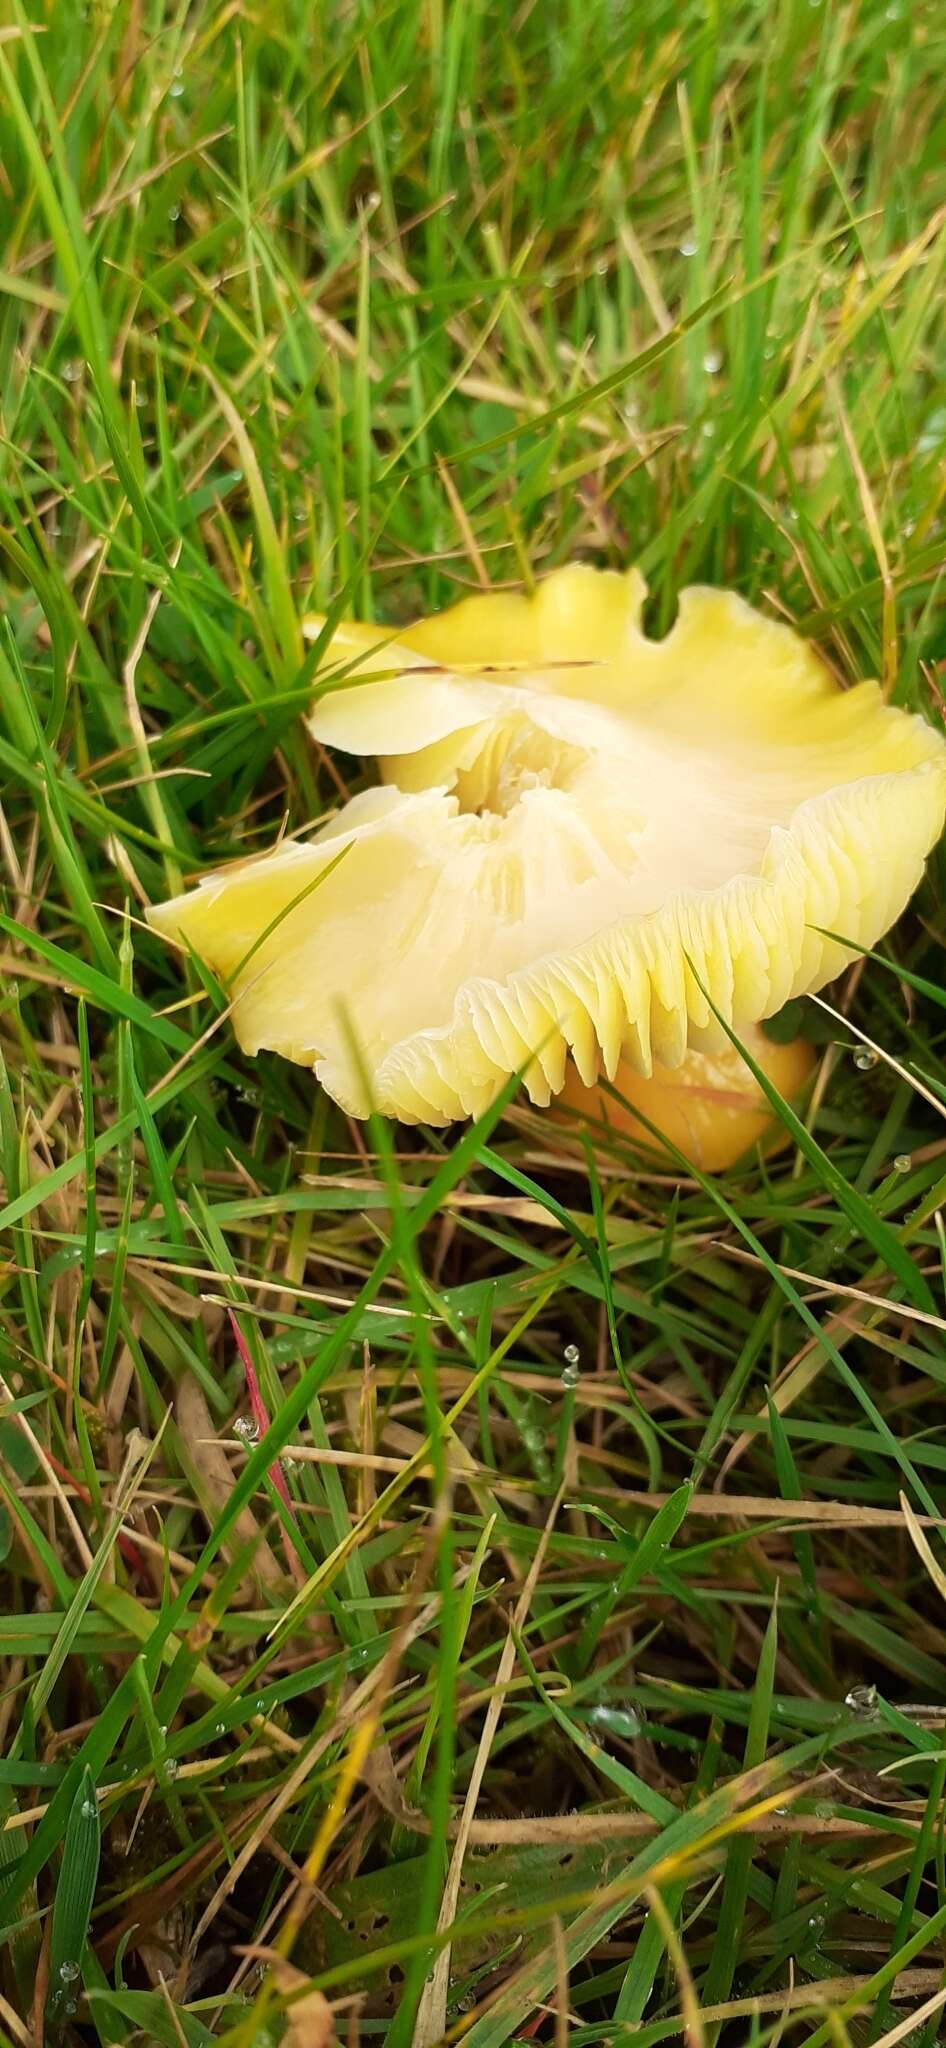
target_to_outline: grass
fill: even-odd
[[[328,5],[10,0],[0,37],[0,786],[0,1168],[0,1546],[4,1550],[0,1786],[1,2042],[131,2043],[320,2044],[328,1997],[343,2042],[619,2044],[937,2039],[946,1966],[946,1556],[936,1523],[946,1486],[943,863],[885,949],[800,1018],[822,1055],[814,1110],[789,1151],[702,1185],[611,1139],[593,1159],[518,1100],[453,1133],[352,1127],[298,1068],[238,1053],[218,986],[178,970],[142,922],[146,902],[332,804],[338,775],[302,738],[314,667],[299,620],[333,605],[396,624],[484,583],[520,586],[570,556],[645,568],[658,633],[686,581],[723,581],[801,625],[844,679],[880,672],[899,701],[939,717],[943,630],[943,24],[935,9],[864,0],[693,5],[414,0]]]

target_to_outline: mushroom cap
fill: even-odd
[[[269,856],[226,869],[150,915],[158,929],[194,947],[233,988],[236,1036],[249,1052],[266,1047],[312,1067],[331,1094],[358,1116],[373,1106],[399,1119],[441,1124],[482,1111],[517,1069],[539,1104],[562,1090],[569,1054],[586,1085],[624,1059],[643,1075],[724,1043],[711,1003],[737,1031],[830,979],[850,956],[825,930],[870,947],[904,908],[942,827],[946,801],[946,745],[922,718],[888,707],[874,681],[843,692],[808,643],[727,591],[695,587],[682,593],[675,627],[659,642],[642,632],[643,579],[574,565],[551,574],[531,597],[484,594],[409,628],[402,640],[377,627],[342,626],[308,724],[321,743],[380,758],[385,785],[355,797],[307,843],[287,842]]]

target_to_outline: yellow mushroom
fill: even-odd
[[[871,946],[905,906],[942,827],[946,802],[946,745],[922,718],[888,707],[874,681],[843,692],[808,643],[725,590],[685,590],[672,632],[655,642],[641,630],[642,579],[573,565],[551,574],[531,597],[497,594],[471,598],[394,636],[383,628],[344,626],[335,634],[308,724],[322,744],[381,760],[382,785],[355,797],[312,838],[220,872],[150,915],[158,930],[195,948],[232,987],[236,1036],[248,1052],[267,1048],[308,1066],[350,1112],[441,1124],[481,1112],[519,1068],[535,1103],[560,1094],[571,1063],[587,1088],[601,1071],[676,1069],[689,1051],[717,1053],[727,1044],[712,1006],[739,1032],[832,977],[850,956],[825,930]]]

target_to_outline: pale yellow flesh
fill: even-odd
[[[569,1053],[586,1084],[625,1058],[638,1073],[721,1043],[710,1002],[738,1029],[829,978],[850,955],[816,927],[868,946],[884,932],[913,892],[946,810],[946,746],[922,720],[887,707],[873,682],[843,694],[806,643],[724,591],[685,591],[672,634],[654,643],[640,631],[641,580],[574,567],[550,575],[533,599],[484,595],[410,628],[401,640],[376,627],[340,627],[309,725],[322,743],[380,758],[388,786],[354,799],[314,840],[220,874],[152,914],[159,928],[191,945],[235,988],[234,1028],[246,1049],[270,1048],[313,1067],[329,1091],[357,1115],[374,1106],[406,1121],[444,1122],[481,1111],[518,1068],[539,1103],[562,1089]]]

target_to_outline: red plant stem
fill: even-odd
[[[270,1428],[270,1418],[261,1394],[257,1377],[249,1350],[234,1311],[228,1307],[228,1315],[244,1371],[252,1418],[262,1436]],[[269,1469],[268,1475],[293,1519],[296,1519],[294,1507],[281,1466],[277,1459]]]

